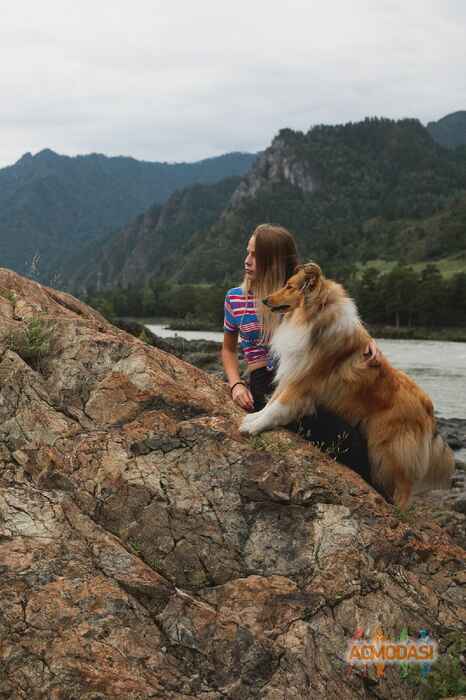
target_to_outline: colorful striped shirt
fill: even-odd
[[[255,301],[253,293],[249,292],[247,297],[241,287],[237,287],[229,290],[226,294],[224,308],[224,331],[228,333],[239,333],[239,344],[248,365],[261,361],[269,361],[268,346],[261,341],[262,328],[257,316],[255,308]]]

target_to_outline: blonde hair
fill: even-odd
[[[242,284],[243,289],[246,295],[250,290],[254,292],[257,316],[262,325],[262,342],[268,343],[280,320],[279,315],[273,313],[261,303],[261,300],[284,285],[286,281],[293,273],[299,263],[296,243],[292,234],[286,229],[278,225],[265,223],[256,227],[252,234],[255,244],[255,255],[256,267],[255,278],[252,283],[246,275]]]

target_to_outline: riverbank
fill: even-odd
[[[416,340],[428,340],[458,342],[466,342],[466,328],[444,328],[402,327],[370,325],[368,329],[371,335],[378,338],[385,339]]]
[[[466,328],[458,327],[429,328],[425,327],[400,327],[374,324],[366,326],[373,337],[384,339],[417,340],[432,340],[456,342],[466,342]],[[172,331],[198,331],[222,333],[222,327],[218,324],[209,319],[197,318],[174,319],[170,318],[132,317],[123,317],[121,321],[139,323],[143,325],[163,325],[165,329]]]
[[[193,330],[198,331],[223,332],[218,323],[205,319],[185,318],[187,319],[178,319],[170,321],[166,327],[170,330],[177,331]]]

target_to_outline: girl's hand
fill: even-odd
[[[365,349],[363,354],[365,359],[366,366],[371,367],[376,367],[380,366],[381,352],[373,339],[372,338],[370,342]]]
[[[246,385],[242,384],[236,384],[231,392],[233,401],[242,408],[247,411],[252,411],[254,408],[254,403],[252,395]]]

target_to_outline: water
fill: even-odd
[[[447,418],[459,418],[466,419],[466,343],[460,343],[443,341],[401,340],[381,339],[376,341],[381,349],[393,365],[410,375],[431,397],[438,415]]]
[[[200,331],[192,330],[174,331],[169,329],[161,324],[147,324],[148,329],[158,336],[163,338],[176,337],[175,336],[189,340],[212,340],[218,342],[223,342],[223,333],[211,331]]]
[[[440,417],[466,419],[466,343],[461,343],[444,341],[410,340],[376,339],[379,347],[393,365],[410,375],[432,398],[436,412]],[[162,337],[171,337],[175,335],[188,339],[206,339],[221,342],[223,338],[223,333],[198,331],[171,331],[160,325],[147,325],[152,332]],[[466,460],[466,448],[457,455]]]
[[[459,418],[466,419],[466,343],[460,343],[443,341],[379,339],[377,342],[381,349],[392,364],[405,372],[415,380],[417,384],[423,388],[433,401],[435,410],[438,415],[445,418]],[[455,454],[461,460],[466,460],[466,446]]]

